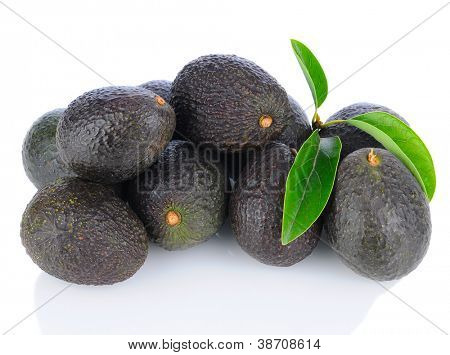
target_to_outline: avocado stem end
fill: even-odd
[[[261,128],[267,128],[271,126],[273,121],[273,119],[270,115],[264,114],[259,119],[259,124]]]
[[[375,167],[379,165],[380,161],[379,157],[374,153],[374,149],[372,147],[367,157],[367,159],[370,165]]]
[[[178,212],[173,210],[169,210],[166,214],[165,219],[166,219],[166,223],[167,225],[172,227],[177,225],[181,223],[181,214]]]

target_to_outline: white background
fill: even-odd
[[[4,1],[16,14],[0,4],[1,53],[0,58],[0,105],[1,183],[0,311],[0,331],[4,332],[38,308],[43,306],[8,333],[16,334],[334,334],[439,335],[450,331],[449,278],[450,274],[449,137],[448,83],[450,6],[446,7],[384,52],[391,45],[444,5],[442,1],[411,2],[275,1],[80,1]],[[133,85],[154,79],[172,79],[187,62],[203,54],[232,53],[251,59],[268,71],[306,108],[312,104],[310,92],[290,47],[289,38],[296,38],[308,45],[319,59],[326,73],[331,91],[319,114],[324,119],[342,107],[358,101],[378,103],[392,108],[406,118],[428,146],[434,159],[437,176],[437,190],[431,205],[433,228],[430,250],[418,269],[401,281],[379,284],[350,272],[325,246],[320,246],[308,259],[290,268],[276,268],[259,264],[241,251],[226,228],[204,245],[184,252],[169,252],[153,247],[143,268],[131,280],[108,287],[71,286],[45,274],[30,260],[20,242],[19,229],[22,211],[36,191],[24,173],[21,160],[22,140],[32,122],[46,111],[65,106],[82,92],[109,84],[25,22],[17,13],[113,84]]]

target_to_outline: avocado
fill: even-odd
[[[126,182],[122,182],[110,185],[104,185],[104,186],[112,188],[112,189],[117,197],[121,198],[122,200],[126,201],[126,183],[128,182],[124,181]]]
[[[292,109],[292,118],[291,123],[276,140],[276,141],[284,144],[293,149],[298,150],[304,142],[310,135],[312,131],[311,125],[305,113],[299,104],[288,94],[289,101]],[[226,174],[234,183],[238,180],[241,170],[245,167],[246,163],[258,148],[252,147],[248,147],[248,148],[238,152],[224,153],[221,154],[221,158],[226,168]]]
[[[140,87],[142,87],[148,90],[152,91],[156,94],[162,97],[166,102],[170,102],[171,92],[172,81],[162,80],[153,80],[140,85]],[[178,131],[175,128],[174,134],[173,132],[172,140],[187,140],[185,136],[180,135]]]
[[[420,186],[412,174],[396,157],[386,150],[363,148],[348,155],[340,164],[329,211],[326,215],[324,228],[329,240],[330,245],[348,266],[361,275],[380,281],[399,279],[416,268],[426,253],[430,241],[431,229],[430,211],[427,200]]]
[[[194,60],[189,63],[179,72],[172,85],[170,102],[175,111],[177,119],[177,130],[181,136],[197,144],[202,143],[216,144],[221,151],[238,151],[248,146],[255,146],[259,147],[277,138],[292,121],[292,112],[286,92],[275,79],[254,63],[246,59],[233,55],[207,55]]]
[[[172,83],[172,82],[165,80],[153,80],[147,82],[140,85],[139,86],[146,89],[151,91],[160,96],[167,102],[171,101],[170,100],[170,94]]]
[[[175,115],[173,110],[163,98],[146,89],[138,87],[107,87],[87,92],[73,101],[64,112],[57,128],[56,139],[59,152],[62,158],[79,177],[92,181],[112,184],[132,178],[152,164],[163,150],[172,137],[175,127]]]
[[[128,184],[128,198],[130,205],[144,222],[150,239],[167,250],[176,250],[189,248],[206,240],[218,231],[224,221],[226,205],[225,200],[225,178],[222,166],[210,161],[205,153],[189,142],[175,140],[170,142],[156,163]]]
[[[75,173],[63,162],[58,153],[56,145],[56,131],[58,123],[65,109],[56,109],[44,114],[35,121],[27,133],[24,140],[22,148],[22,158],[23,164],[26,174],[30,180],[38,189],[47,184],[52,182],[58,178],[67,177],[76,177]]]
[[[239,178],[241,172],[244,168],[249,160],[255,153],[255,152],[261,150],[256,148],[249,148],[240,152],[226,153],[221,153],[221,159],[225,168],[226,176],[233,181],[233,184],[237,182]]]
[[[290,105],[292,110],[293,118],[289,126],[285,128],[285,129],[276,141],[280,142],[288,146],[293,149],[298,150],[301,146],[312,133],[312,128],[309,119],[304,111],[295,99],[288,95]]]
[[[71,283],[91,285],[111,284],[122,281],[132,276],[144,263],[148,250],[148,238],[143,224],[126,203],[116,196],[112,188],[95,183],[72,178],[59,179],[39,190],[28,205],[23,215],[21,225],[21,236],[22,242],[31,259],[43,270],[51,275]]]
[[[339,136],[342,143],[341,160],[352,152],[362,148],[382,148],[383,146],[371,136],[358,128],[344,124],[337,124],[320,130],[320,137],[328,137]],[[398,118],[407,124],[406,120],[394,111],[386,107],[376,104],[362,102],[347,106],[333,114],[325,121],[328,122],[334,120],[346,120],[365,113],[376,111],[386,112]]]
[[[290,148],[280,143],[271,143],[251,157],[246,167],[241,173],[240,178],[230,200],[230,222],[239,244],[248,254],[263,263],[276,266],[290,266],[302,260],[309,255],[318,243],[321,225],[319,221],[315,223],[303,235],[287,245],[281,245],[281,232],[285,186],[287,176],[295,158]]]

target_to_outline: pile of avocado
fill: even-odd
[[[322,232],[322,241],[333,248],[349,267],[362,275],[378,280],[397,279],[412,271],[422,259],[428,247],[431,231],[430,213],[427,201],[417,181],[405,166],[375,140],[355,127],[343,125],[321,130],[321,136],[338,135],[343,143],[342,156],[332,197],[322,216],[303,235],[287,245],[282,245],[280,237],[286,179],[299,148],[312,132],[310,121],[300,106],[271,75],[249,60],[232,55],[207,55],[191,61],[179,73],[173,82],[158,79],[135,87],[111,86],[86,92],[74,100],[64,109],[56,109],[45,114],[34,123],[25,137],[22,154],[26,175],[39,190],[24,211],[21,226],[21,239],[30,257],[45,272],[71,283],[94,285],[112,284],[128,279],[144,264],[151,241],[166,250],[181,250],[200,244],[216,234],[228,217],[237,241],[244,251],[262,263],[277,266],[292,266],[307,257],[317,245]],[[371,111],[383,111],[401,117],[386,107],[367,103],[357,103],[339,111],[329,119],[346,119]]]

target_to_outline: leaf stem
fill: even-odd
[[[313,117],[312,122],[312,126],[314,129],[318,129],[321,128],[323,123],[322,122],[319,115],[318,116],[317,108],[316,110]]]
[[[347,121],[345,120],[334,120],[321,124],[320,128],[325,128],[331,126],[335,124],[344,123]]]

